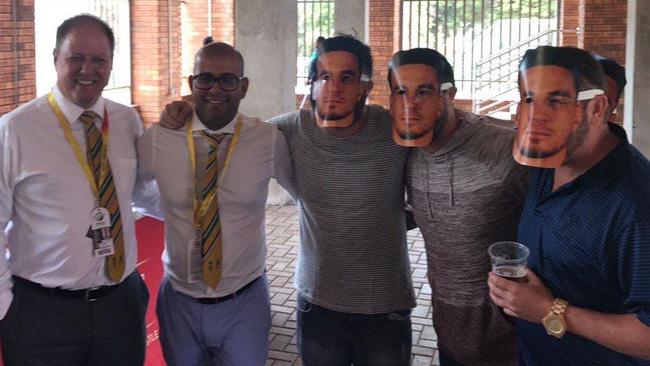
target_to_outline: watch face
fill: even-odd
[[[555,318],[551,318],[547,323],[547,328],[550,332],[555,333],[559,333],[563,331],[564,325],[561,321],[560,319]]]

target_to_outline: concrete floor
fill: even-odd
[[[295,332],[296,325],[295,300],[296,292],[293,286],[293,278],[298,250],[299,240],[296,206],[287,205],[283,206],[269,206],[266,211],[268,252],[267,263],[272,309],[272,325],[270,337],[270,348],[267,366],[281,366],[302,365],[297,352]],[[408,232],[408,241],[413,282],[417,299],[417,306],[412,313],[413,335],[412,366],[420,366],[439,365],[437,351],[437,338],[431,322],[430,294],[431,290],[426,278],[426,257],[422,238],[418,230]]]

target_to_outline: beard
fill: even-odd
[[[420,138],[424,136],[430,132],[432,130],[424,131],[423,131],[401,130],[397,130],[398,135],[403,139],[406,140],[415,140]]]
[[[566,149],[567,153],[567,160],[572,158],[583,143],[589,130],[588,118],[583,113],[583,117],[576,128],[577,129],[567,137],[566,143],[551,150],[545,150],[547,151],[529,149],[524,146],[520,146],[520,152],[522,155],[530,158],[541,159],[547,158],[555,155],[563,149]]]
[[[589,130],[588,116],[586,116],[586,113],[583,113],[583,117],[578,125],[576,129],[569,137],[567,143],[567,160],[572,158],[575,156],[576,152],[581,146],[586,138],[586,136]]]
[[[317,111],[318,115],[321,120],[334,121],[340,120],[345,118],[349,116],[354,112],[352,111],[349,113],[345,114],[337,113],[324,113],[317,109]]]
[[[529,158],[538,159],[544,159],[555,155],[564,149],[565,149],[566,145],[564,144],[550,150],[546,150],[530,149],[523,145],[520,147],[520,151],[521,155]]]

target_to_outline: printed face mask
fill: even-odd
[[[390,103],[393,120],[393,139],[399,145],[411,147],[422,147],[431,144],[434,136],[434,128],[442,109],[441,90],[444,86],[447,90],[451,83],[440,85],[435,71],[432,67],[422,64],[407,64],[394,68],[391,72],[391,92]]]
[[[516,117],[518,132],[513,145],[513,157],[519,164],[543,168],[556,168],[562,166],[567,158],[567,148],[583,117],[580,101],[592,99],[596,96],[604,93],[599,89],[591,89],[576,93],[574,79],[570,71],[560,66],[549,65],[533,66],[522,72],[520,79],[520,102],[517,108],[517,113]]]
[[[316,79],[312,81],[311,92],[312,99],[315,103],[316,120],[319,127],[333,127],[342,128],[350,126],[354,122],[357,103],[363,98],[363,86],[361,82],[363,75],[359,76],[359,67],[356,58],[353,54],[343,51],[334,51],[323,54],[318,58]]]

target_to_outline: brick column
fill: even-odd
[[[132,94],[133,103],[138,106],[143,122],[148,125],[158,120],[162,107],[170,100],[179,96],[181,59],[180,41],[181,37],[180,26],[180,0],[131,0]],[[169,15],[171,13],[171,30]]]
[[[601,0],[582,0],[584,3],[584,17],[583,48],[590,51],[613,59],[623,65],[625,64],[626,26],[627,22],[627,0],[609,0],[605,2]]]
[[[374,65],[374,88],[369,97],[369,102],[373,104],[378,104],[388,106],[390,93],[387,82],[387,69],[390,59],[394,53],[398,51],[400,47],[401,31],[401,0],[368,0],[369,23],[369,46],[371,46]]]
[[[581,27],[580,21],[584,19],[584,14],[580,15],[581,10],[584,13],[584,6],[580,6],[581,0],[561,0],[560,17],[560,27],[563,31],[560,35],[560,46],[579,46],[579,35],[574,31]]]
[[[36,90],[35,81],[35,54],[34,47],[35,43],[34,18],[34,0],[0,0],[0,115],[4,114],[29,101],[35,97]]]
[[[625,67],[627,20],[627,0],[609,0],[606,2],[599,0],[581,0],[584,4],[584,15],[583,32],[581,35],[581,47],[591,52],[599,54],[612,59]],[[621,99],[617,112],[617,122],[622,123],[623,121],[624,100]]]

